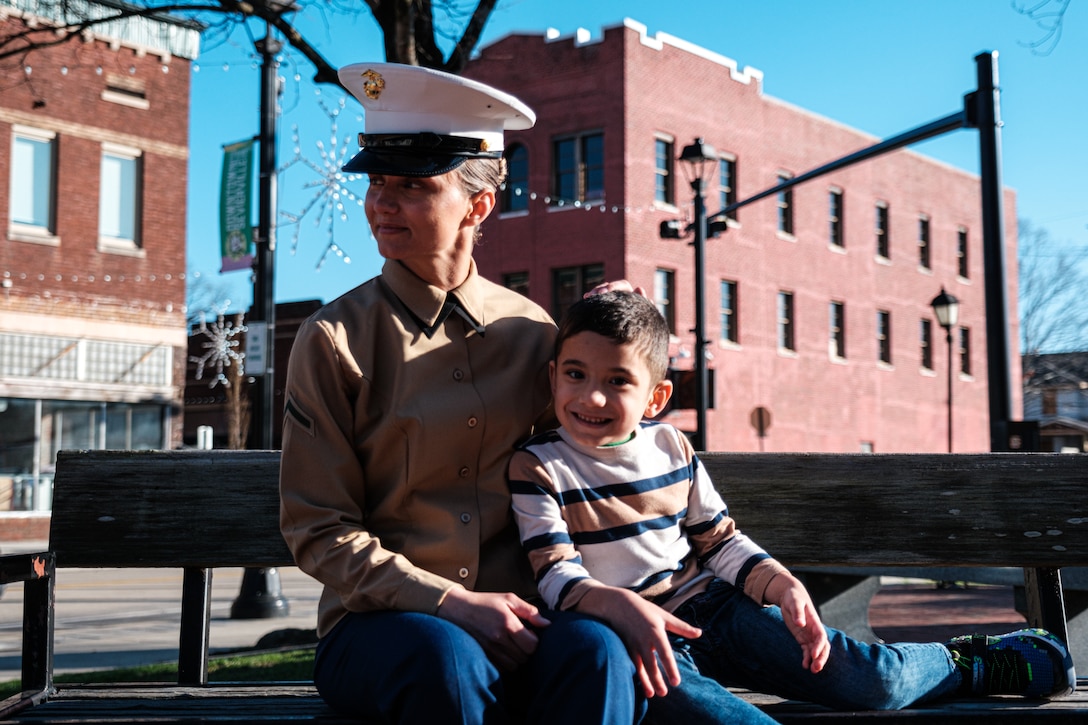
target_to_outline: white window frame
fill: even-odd
[[[106,142],[101,146],[98,232],[99,252],[126,253],[142,256],[143,252],[141,240],[141,206],[143,175],[142,171],[143,151],[137,148]],[[128,200],[131,207],[131,237],[105,234],[103,230],[103,218],[107,199],[104,176],[105,170],[105,163],[107,156],[133,162],[134,174],[132,181],[132,198]],[[119,194],[118,202],[123,202]]]
[[[10,240],[58,246],[61,242],[56,233],[57,175],[57,155],[56,132],[40,128],[14,124],[12,128],[11,147],[11,162],[10,189],[26,186],[26,178],[18,178],[20,170],[15,162],[16,156],[16,145],[19,139],[48,144],[50,149],[50,156],[48,176],[48,204],[47,217],[45,225],[14,221],[14,193],[10,192],[9,207],[9,226],[8,235]]]

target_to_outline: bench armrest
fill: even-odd
[[[54,606],[55,590],[56,556],[54,552],[45,552],[12,554],[0,556],[0,584],[24,582],[22,661],[22,691],[42,693],[52,690],[53,664]]]

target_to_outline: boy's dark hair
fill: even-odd
[[[655,383],[667,376],[669,331],[665,320],[652,302],[642,295],[631,292],[613,291],[590,296],[575,302],[565,313],[560,323],[555,345],[555,356],[557,360],[563,344],[568,338],[582,332],[594,332],[611,340],[616,344],[632,344],[644,359]]]

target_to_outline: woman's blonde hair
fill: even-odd
[[[505,158],[492,159],[488,158],[471,158],[466,160],[454,170],[458,174],[462,188],[470,197],[481,191],[488,189],[497,192],[507,176],[507,166]]]
[[[470,158],[452,171],[457,174],[462,189],[470,199],[481,191],[488,190],[498,192],[507,175],[507,164],[505,158]],[[483,235],[480,227],[476,226],[473,235],[473,242],[478,243]]]

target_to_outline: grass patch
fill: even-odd
[[[284,681],[311,681],[314,656],[314,647],[210,658],[208,665],[208,678],[210,682]],[[54,679],[54,683],[161,682],[177,682],[178,670],[176,662],[160,664],[58,675]],[[21,680],[0,683],[0,700],[19,693],[21,689]]]

